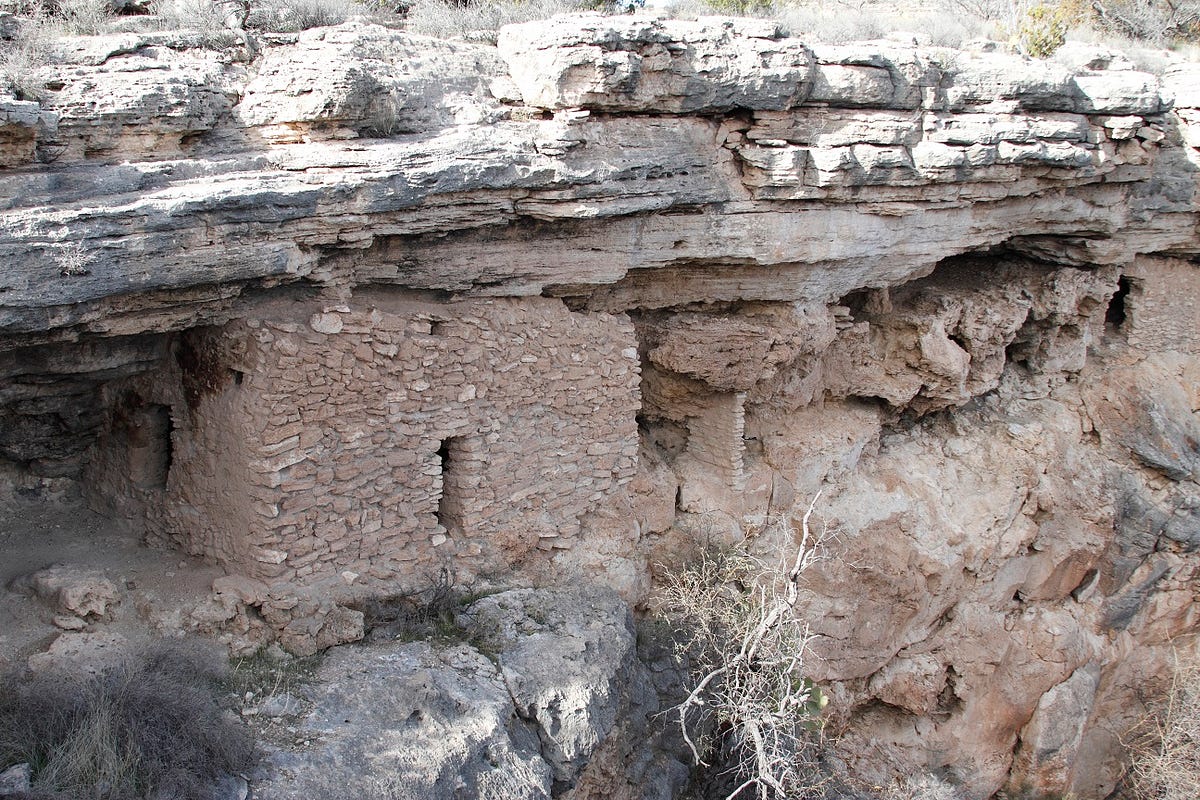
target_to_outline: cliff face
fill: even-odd
[[[0,99],[0,456],[10,493],[79,484],[92,505],[141,527],[150,540],[213,559],[233,575],[216,594],[244,643],[277,638],[302,653],[362,635],[345,603],[414,586],[445,564],[463,581],[499,586],[595,581],[645,604],[657,564],[679,565],[704,544],[752,535],[764,555],[788,546],[771,520],[797,513],[818,493],[828,555],[809,575],[806,611],[816,633],[815,677],[827,687],[845,759],[858,776],[884,783],[899,770],[949,768],[975,798],[1004,789],[1103,798],[1120,778],[1119,739],[1161,677],[1172,638],[1196,632],[1200,534],[1200,324],[1196,187],[1200,160],[1200,66],[1183,65],[1155,78],[1114,54],[1072,49],[1057,63],[885,43],[810,47],[763,21],[581,16],[505,28],[496,48],[429,40],[360,22],[270,40],[255,60],[190,47],[186,35],[130,34],[73,41],[41,104]]]

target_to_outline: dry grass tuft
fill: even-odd
[[[666,13],[672,17],[691,18],[714,14],[728,14],[774,19],[788,35],[813,43],[838,44],[887,38],[897,38],[925,45],[957,47],[969,40],[994,35],[996,27],[992,22],[967,14],[949,14],[935,7],[923,10],[878,4],[837,1],[831,3],[746,0],[677,0],[667,7]]]
[[[209,800],[219,779],[248,770],[254,762],[254,745],[242,726],[223,712],[216,701],[225,671],[224,657],[197,645],[175,644],[148,650],[139,657],[87,680],[52,674],[9,676],[0,685],[0,769],[19,763],[31,764],[35,796],[49,800],[95,797],[117,800],[160,797],[182,800]]]
[[[1200,797],[1200,657],[1177,654],[1171,684],[1163,707],[1135,732],[1132,749],[1134,754],[1130,775],[1135,795],[1140,800],[1195,800]]]
[[[927,774],[906,777],[885,791],[881,800],[963,800],[963,794],[955,787],[937,776]]]
[[[250,29],[279,32],[293,32],[318,27],[337,25],[357,16],[370,16],[371,9],[354,0],[264,0],[251,4],[245,26]]]
[[[591,9],[595,6],[585,0],[494,0],[489,2],[459,3],[452,0],[416,0],[408,11],[407,28],[411,33],[446,39],[461,38],[478,42],[495,43],[499,29],[505,25],[549,18],[557,14],[578,12]]]
[[[0,43],[0,93],[8,92],[19,100],[39,100],[44,91],[41,71],[54,61],[57,42],[62,32],[51,24],[49,14],[39,7],[28,10],[28,15],[20,19],[16,36],[12,41]]]

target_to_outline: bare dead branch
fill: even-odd
[[[796,615],[801,575],[819,556],[810,524],[819,494],[801,517],[798,535],[791,518],[782,514],[763,522],[776,527],[796,548],[782,563],[767,565],[750,555],[744,545],[724,554],[707,553],[690,568],[679,573],[667,573],[663,597],[668,616],[686,630],[681,650],[693,666],[694,686],[676,709],[678,726],[697,766],[710,766],[711,757],[697,741],[697,732],[708,728],[720,731],[731,757],[730,770],[740,782],[725,798],[730,800],[753,788],[760,800],[795,796],[804,781],[803,764],[809,745],[807,727],[819,714],[820,694],[804,675],[804,657],[811,635],[808,625]]]

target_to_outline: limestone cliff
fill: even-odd
[[[226,569],[204,621],[249,647],[273,638],[302,653],[362,635],[351,603],[413,586],[445,564],[465,583],[501,587],[592,581],[646,604],[657,564],[679,565],[705,544],[754,534],[764,555],[788,546],[761,520],[796,513],[818,493],[828,556],[807,576],[817,678],[831,693],[832,728],[852,773],[871,782],[913,769],[947,771],[975,798],[1006,791],[1105,797],[1121,778],[1120,738],[1160,679],[1172,640],[1196,632],[1200,536],[1200,315],[1197,310],[1200,65],[1146,75],[1118,54],[1077,47],[1046,63],[986,50],[950,51],[885,42],[813,47],[760,20],[677,21],[586,15],[504,28],[497,48],[431,40],[361,22],[272,38],[255,58],[198,48],[186,34],[128,34],[72,40],[40,103],[0,99],[0,460],[9,495],[79,486],[91,505],[141,528],[149,540],[208,558]]]

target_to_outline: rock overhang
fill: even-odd
[[[825,252],[858,227],[870,232],[899,217],[915,232],[957,207],[989,210],[993,231],[974,213],[952,225],[966,229],[958,253],[1026,234],[1112,240],[1107,258],[1095,247],[1091,257],[1117,262],[1142,249],[1194,249],[1193,179],[1180,178],[1179,167],[1194,162],[1192,66],[1183,65],[1158,78],[1109,59],[1068,66],[991,52],[960,52],[885,43],[822,46],[783,36],[773,22],[713,18],[690,22],[586,15],[506,27],[497,48],[425,39],[360,21],[304,33],[272,48],[248,68],[193,49],[174,50],[157,40],[89,50],[58,70],[42,108],[17,106],[7,118],[26,160],[57,147],[57,160],[11,172],[0,249],[10,262],[0,305],[10,335],[75,336],[104,313],[105,300],[208,285],[405,283],[415,288],[494,295],[539,293],[547,286],[609,284],[637,270],[684,264],[835,265],[843,256]],[[517,271],[478,262],[497,232],[525,220],[592,220],[610,229],[615,257],[601,270],[546,263]],[[714,248],[711,254],[665,253],[666,238],[641,235],[667,213],[677,214],[683,240],[705,237],[715,224],[724,240],[751,241],[761,230],[772,246]],[[459,263],[451,277],[427,273],[421,254],[443,250],[451,260],[459,247],[474,251],[475,267]],[[901,233],[870,241],[881,262],[914,259]],[[820,233],[822,211],[854,221],[827,220],[822,235],[799,239],[779,222],[794,211],[808,216],[807,230]],[[589,233],[554,243],[559,252],[575,251],[585,265],[596,248]],[[399,251],[416,252],[390,275],[375,264]],[[926,270],[957,247],[948,240],[913,271]],[[863,270],[860,285],[893,283],[887,271]],[[67,271],[75,250],[86,264]],[[336,70],[310,70],[332,58]],[[185,75],[162,88],[161,75]],[[1174,179],[1158,180],[1166,161]],[[58,116],[56,130],[38,121]]]

